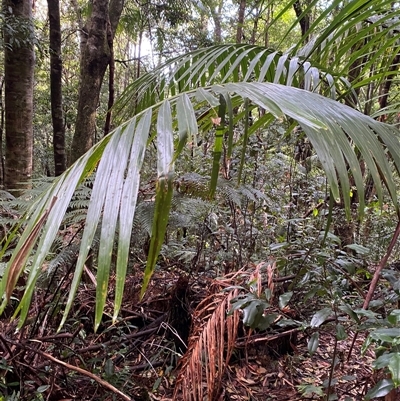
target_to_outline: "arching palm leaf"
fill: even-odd
[[[361,0],[359,1],[349,2],[343,7],[341,1],[333,1],[327,9],[322,12],[320,18],[316,20],[309,30],[311,40],[304,46],[300,42],[290,51],[302,60],[309,60],[312,64],[325,66],[324,71],[333,75],[341,77],[348,77],[348,91],[354,91],[359,92],[361,88],[366,88],[368,101],[379,99],[379,88],[381,83],[398,75],[398,65],[394,64],[395,57],[400,51],[400,43],[398,39],[398,33],[400,29],[400,9],[390,1],[373,2]],[[319,30],[318,25],[325,16],[329,22],[324,29]],[[332,13],[335,8],[340,10],[336,13]],[[354,106],[358,101],[353,97]],[[345,90],[342,95],[348,95]]]
[[[371,173],[381,197],[383,180],[397,208],[396,190],[390,161],[398,171],[400,167],[400,148],[397,130],[374,120],[348,107],[314,93],[284,85],[256,82],[232,82],[188,91],[165,100],[144,110],[102,140],[53,183],[51,187],[39,198],[26,217],[28,224],[16,249],[0,284],[0,290],[9,294],[13,284],[7,280],[14,271],[20,272],[24,266],[24,259],[20,256],[38,245],[34,260],[30,271],[26,290],[18,309],[21,314],[20,326],[26,317],[36,281],[75,188],[97,168],[86,224],[82,237],[79,256],[62,323],[64,322],[73,302],[84,266],[98,223],[102,219],[99,259],[95,322],[96,329],[100,322],[107,293],[111,249],[116,237],[116,229],[119,224],[117,266],[116,270],[117,280],[114,318],[116,318],[121,304],[134,211],[139,187],[141,167],[149,135],[157,137],[158,163],[158,178],[150,255],[146,268],[145,284],[151,276],[165,231],[172,191],[173,175],[173,163],[195,135],[201,136],[212,127],[211,112],[217,113],[221,98],[227,100],[233,108],[248,102],[248,107],[261,107],[267,112],[257,123],[260,128],[275,118],[291,118],[299,123],[313,145],[324,169],[334,198],[339,198],[341,191],[348,211],[350,192],[349,170],[353,177],[362,201],[363,183],[358,156],[354,150],[356,146]],[[38,244],[33,240],[26,246],[25,241],[30,238],[35,227],[47,212],[48,217]],[[208,113],[199,113],[204,107],[206,99],[210,104]],[[3,299],[2,311],[8,299]],[[55,197],[55,204],[49,209]]]
[[[240,44],[215,45],[205,49],[200,49],[186,55],[176,57],[136,80],[125,92],[116,105],[116,111],[124,117],[133,109],[138,112],[169,96],[214,84],[221,84],[229,82],[269,82],[304,88],[334,97],[344,89],[343,83],[338,76],[334,76],[320,68],[313,66],[308,62],[304,63],[299,57],[294,57],[259,46]]]

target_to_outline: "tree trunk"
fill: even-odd
[[[267,7],[265,19],[264,38],[264,46],[268,48],[269,46],[269,29],[271,22],[273,19],[273,11],[274,11],[273,7],[273,3],[272,2],[267,5]]]
[[[236,37],[236,43],[241,43],[244,38],[243,30],[244,24],[244,20],[246,4],[246,0],[240,0],[238,14],[238,19]]]
[[[3,98],[4,76],[3,75],[0,79],[0,189],[4,188],[4,173],[5,169],[4,156],[3,146],[4,140],[4,113],[5,113],[4,109]]]
[[[96,110],[99,104],[100,94],[102,84],[105,73],[110,60],[111,54],[107,38],[107,25],[110,24],[112,34],[113,38],[123,9],[124,0],[93,0],[91,15],[86,26],[87,39],[82,48],[80,71],[80,85],[75,133],[73,139],[71,151],[71,163],[75,161],[93,146],[96,127]]]
[[[33,113],[33,95],[34,67],[35,59],[33,45],[32,0],[3,0],[3,11],[5,18],[3,27],[4,43],[5,95],[5,129],[6,133],[5,166],[5,188],[18,196],[24,189],[31,187],[33,147],[33,131],[32,127]]]
[[[110,132],[111,128],[112,112],[112,108],[114,104],[115,92],[115,83],[114,85],[115,77],[115,64],[113,44],[113,35],[111,29],[111,24],[107,24],[107,37],[108,45],[110,50],[109,71],[109,78],[108,89],[109,91],[107,112],[104,129],[104,137]]]
[[[299,24],[301,28],[302,36],[304,38],[304,42],[307,43],[309,39],[309,35],[305,36],[309,30],[310,26],[310,14],[311,13],[307,12],[303,15],[302,15],[304,11],[303,6],[307,9],[308,5],[307,2],[302,2],[301,0],[297,0],[293,5],[294,10],[299,21]]]
[[[218,44],[222,43],[222,22],[221,18],[223,3],[223,1],[219,1],[215,8],[210,7],[211,11],[211,15],[214,23],[214,35],[213,33],[215,43]]]
[[[400,54],[396,54],[393,59],[388,69],[389,74],[381,85],[379,93],[379,100],[378,98],[380,109],[384,109],[387,108],[390,91],[394,78],[397,74],[399,68],[400,58]],[[386,122],[387,116],[388,115],[384,114],[377,119],[382,122]]]
[[[60,14],[60,9],[59,0],[47,0],[48,5],[49,23],[50,27],[49,31],[50,47],[50,81],[51,103],[51,107],[53,130],[53,149],[55,169],[54,173],[56,177],[60,175],[66,170],[65,133],[65,129],[62,104],[62,71],[61,48],[61,37]]]

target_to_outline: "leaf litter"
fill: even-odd
[[[56,333],[72,273],[67,274],[64,281],[55,292],[47,291],[45,286],[38,290],[31,308],[28,323],[16,333],[16,321],[11,320],[13,304],[0,319],[1,390],[7,396],[20,392],[20,400],[33,400],[39,392],[48,400],[100,400],[123,399],[164,401],[229,400],[277,401],[294,400],[326,400],[334,350],[335,325],[329,320],[317,328],[283,327],[273,325],[265,331],[243,327],[240,310],[229,313],[231,302],[238,294],[245,281],[254,278],[254,268],[237,272],[217,279],[205,273],[190,275],[176,267],[156,271],[143,300],[139,298],[143,274],[137,265],[128,275],[120,318],[115,324],[111,324],[115,278],[111,278],[111,283],[103,319],[98,332],[93,332],[95,296],[95,283],[87,272],[79,289],[78,299],[63,330]],[[346,339],[338,342],[329,390],[331,400],[362,400],[367,392],[384,377],[381,371],[374,371],[371,366],[374,358],[372,349],[361,355],[361,347],[365,338],[359,333],[348,362],[348,354],[354,335],[349,324],[342,323],[348,334]],[[307,345],[315,329],[319,331],[319,345],[311,357]],[[291,310],[286,306],[280,313],[278,307],[271,302],[271,310],[278,315]],[[260,287],[255,284],[255,291],[260,295]]]

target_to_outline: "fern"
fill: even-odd
[[[151,236],[152,224],[152,220],[154,209],[154,201],[142,201],[137,205],[133,225],[133,232],[136,234],[143,230],[147,235]]]
[[[71,244],[61,249],[59,253],[55,257],[49,261],[46,271],[47,275],[51,275],[56,269],[62,266],[68,266],[76,260],[78,253],[80,247],[76,244]]]

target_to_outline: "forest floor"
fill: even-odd
[[[367,393],[384,375],[372,369],[373,353],[370,349],[362,356],[361,349],[366,334],[356,336],[345,316],[342,321],[348,337],[335,343],[336,327],[329,320],[319,327],[319,345],[313,356],[309,353],[307,344],[313,331],[298,327],[275,328],[262,332],[251,331],[243,326],[241,316],[237,313],[235,326],[225,326],[227,307],[222,308],[223,313],[218,318],[218,310],[232,284],[237,284],[248,273],[229,275],[219,280],[200,273],[189,277],[175,268],[155,272],[143,301],[138,299],[143,277],[139,270],[130,273],[127,278],[121,318],[116,324],[111,324],[112,302],[107,305],[103,323],[97,333],[93,333],[93,318],[95,301],[95,278],[86,272],[70,317],[61,331],[56,332],[61,318],[62,302],[68,292],[67,280],[56,288],[49,284],[38,292],[33,302],[28,323],[17,333],[15,323],[4,314],[0,321],[0,396],[0,400],[139,400],[165,401],[170,400],[197,401],[202,399],[265,401],[326,400],[328,391],[330,400],[362,400]],[[310,311],[287,309],[287,316],[308,321],[318,308],[310,304]],[[186,351],[182,342],[190,344]],[[110,301],[114,295],[112,289],[109,294]],[[231,356],[226,357],[228,347]]]

